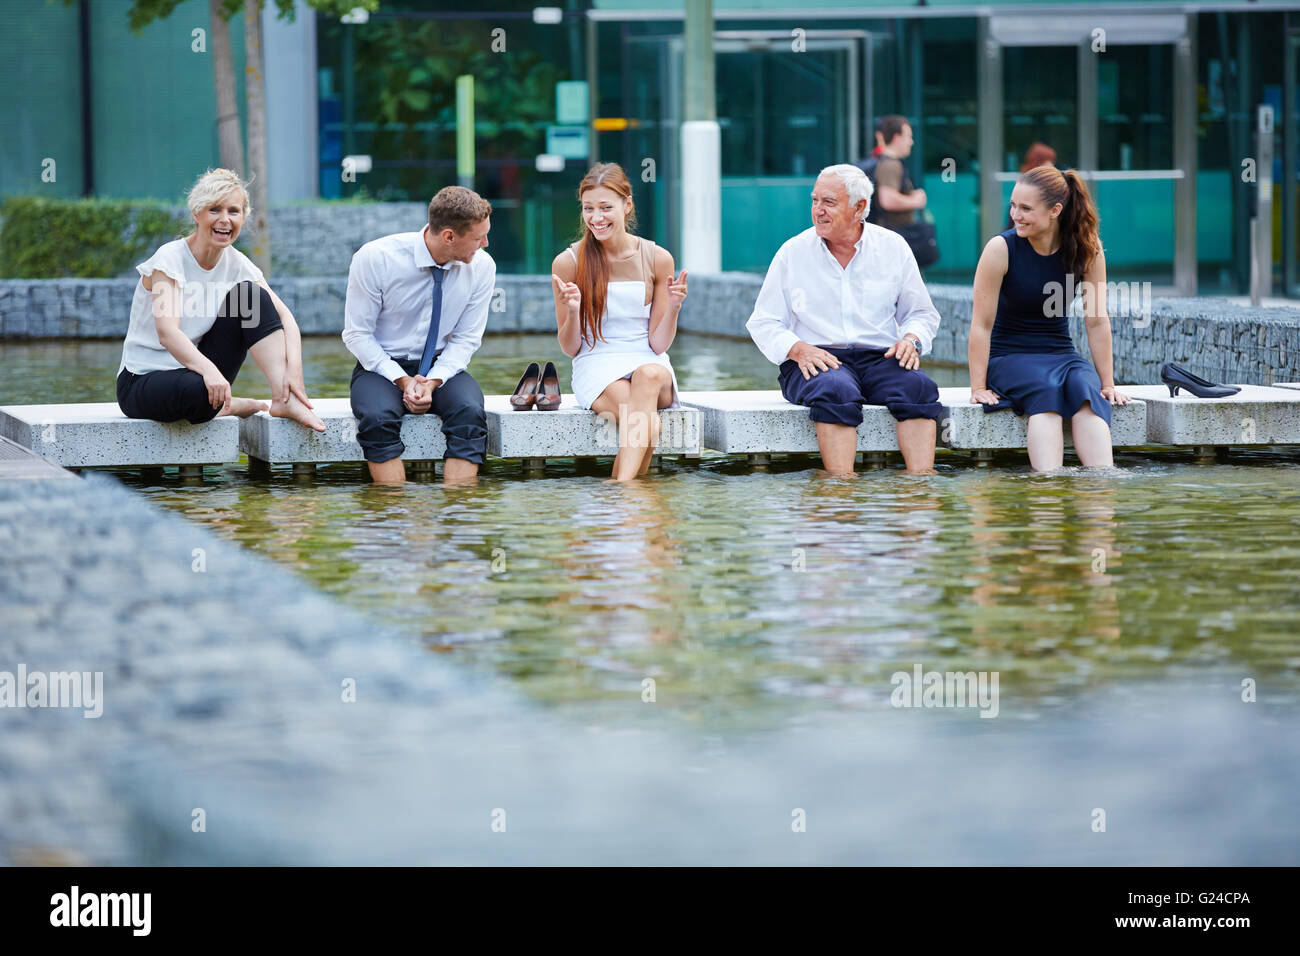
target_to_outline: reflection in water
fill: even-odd
[[[1033,669],[1071,669],[1079,678],[1091,671],[1091,663],[1077,652],[1091,646],[1104,653],[1104,643],[1118,639],[1121,632],[1116,577],[1120,556],[1115,544],[1115,480],[1123,480],[1122,474],[1090,474],[1081,470],[1052,477],[1021,475],[1009,480],[1021,486],[1009,498],[991,484],[979,487],[967,496],[971,531],[971,600],[981,611],[973,618],[972,635],[976,645],[1010,671],[1023,671],[1028,662],[1039,662]],[[1073,678],[1063,672],[1058,679],[1067,683]]]
[[[626,487],[575,473],[527,481],[491,472],[472,490],[418,480],[394,489],[362,483],[354,469],[323,469],[315,483],[295,482],[284,470],[261,482],[232,467],[194,488],[171,482],[140,490],[310,578],[315,584],[470,667],[506,675],[534,699],[614,723],[637,718],[642,679],[655,678],[658,712],[705,727],[770,725],[830,711],[888,708],[891,673],[917,663],[936,670],[999,671],[1003,716],[1030,716],[1124,679],[1204,672],[1207,682],[1266,676],[1281,700],[1297,690],[1300,549],[1293,544],[1300,519],[1300,470],[1287,467],[1141,464],[1103,475],[1073,469],[1054,476],[947,466],[941,476],[914,477],[892,468],[847,478],[819,477],[813,469],[750,473],[720,458],[658,474]]]

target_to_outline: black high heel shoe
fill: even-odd
[[[1184,388],[1199,398],[1213,398],[1230,396],[1239,392],[1240,387],[1213,383],[1191,373],[1185,369],[1173,363],[1167,363],[1161,369],[1161,380],[1169,388],[1171,397],[1176,397],[1179,389]]]
[[[533,362],[528,365],[509,400],[513,410],[530,410],[537,402],[541,373],[538,363]]]

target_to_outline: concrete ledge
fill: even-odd
[[[1225,398],[1211,399],[1196,398],[1183,391],[1173,399],[1164,385],[1122,387],[1128,394],[1145,402],[1147,406],[1147,434],[1150,442],[1173,445],[1253,445],[1300,444],[1300,390],[1256,385],[1242,385],[1239,393]]]
[[[764,391],[683,392],[682,399],[700,410],[702,441],[704,447],[728,453],[818,452],[815,425],[808,417],[808,408],[788,403],[777,389]],[[961,449],[1025,448],[1027,439],[1027,420],[1011,412],[985,413],[982,407],[969,404],[969,390],[963,387],[940,388],[940,400],[945,406],[938,445]],[[864,420],[858,431],[858,451],[897,451],[896,421],[884,406],[867,405],[863,407]],[[1112,410],[1113,443],[1118,447],[1147,445],[1145,406],[1140,400]]]
[[[56,464],[74,467],[215,464],[236,461],[241,452],[264,462],[304,464],[363,461],[349,399],[317,399],[315,408],[328,427],[323,435],[263,411],[243,421],[224,417],[202,425],[166,424],[126,418],[115,403],[0,407],[0,435]],[[1115,447],[1136,447],[1151,444],[1203,446],[1300,444],[1300,386],[1242,386],[1242,392],[1224,399],[1170,398],[1165,386],[1121,385],[1134,401],[1112,409],[1112,434]],[[661,410],[659,454],[697,456],[706,448],[729,454],[817,453],[816,430],[806,407],[789,404],[776,389],[759,391],[681,392],[682,408]],[[554,412],[513,411],[507,395],[485,396],[488,455],[509,459],[579,458],[615,455],[618,448],[618,429],[591,412],[569,404]],[[1008,410],[991,414],[969,403],[969,390],[956,387],[939,389],[944,409],[938,445],[957,449],[988,450],[1026,447],[1027,421]],[[407,415],[401,429],[406,461],[441,460],[447,451],[439,417]],[[884,406],[866,406],[858,435],[859,452],[897,451],[896,422]]]
[[[296,422],[272,417],[266,412],[260,412],[242,421],[239,430],[239,450],[250,457],[269,463],[314,463],[359,462],[365,458],[356,439],[357,421],[351,409],[350,398],[313,399],[314,410],[326,425],[325,433],[318,433]],[[441,418],[432,414],[403,416],[401,438],[406,447],[403,458],[411,461],[443,459],[446,448],[445,437],[441,430]]]
[[[1002,449],[1026,447],[1028,418],[1016,415],[1013,411],[984,412],[983,406],[970,403],[970,389],[965,387],[940,388],[940,401],[945,405],[945,420],[941,423],[940,444],[955,449]],[[1146,404],[1140,400],[1134,400],[1122,406],[1112,406],[1112,447],[1133,447],[1148,444]],[[1066,445],[1072,445],[1069,420],[1064,425]],[[1120,390],[1133,397],[1133,387],[1121,385]]]
[[[75,474],[51,463],[28,449],[23,447],[8,439],[0,437],[0,481],[9,480],[34,480],[67,479],[76,478]]]
[[[614,424],[603,420],[594,413],[576,406],[571,395],[565,394],[563,406],[554,411],[516,411],[509,405],[509,395],[485,396],[488,432],[488,454],[503,458],[592,457],[617,455],[619,447],[619,434]],[[699,456],[701,448],[700,414],[693,407],[684,407],[677,409],[662,409],[659,414],[661,430],[657,454]]]
[[[239,452],[239,420],[226,416],[196,426],[185,422],[167,424],[125,417],[116,403],[0,406],[0,434],[50,461],[63,466],[146,466],[226,463],[237,459]]]
[[[681,392],[682,402],[698,410],[700,418],[701,441],[704,447],[726,453],[748,454],[817,452],[816,425],[809,417],[809,408],[787,402],[779,390],[739,390],[716,392]],[[898,451],[895,421],[883,406],[863,406],[864,420],[858,431],[858,451]]]

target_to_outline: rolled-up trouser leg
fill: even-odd
[[[407,412],[402,400],[402,391],[391,381],[379,373],[367,371],[358,362],[351,377],[350,395],[353,414],[358,419],[357,440],[367,461],[380,463],[401,457],[405,450],[401,437],[402,418]],[[418,362],[398,362],[408,374],[416,374],[412,370]]]
[[[863,398],[859,384],[850,370],[844,366],[820,372],[805,380],[797,362],[789,359],[780,365],[779,382],[783,396],[791,403],[810,407],[809,417],[815,422],[836,424],[858,427],[863,421],[862,409]]]
[[[856,354],[852,360],[866,404],[885,405],[893,417],[899,422],[917,418],[926,418],[938,421],[944,413],[937,386],[929,376],[919,369],[908,370],[900,366],[896,358],[885,358],[883,351],[872,351]]]
[[[447,446],[445,456],[482,464],[485,457],[487,432],[483,393],[479,385],[467,371],[460,371],[433,391],[431,412],[440,417]]]

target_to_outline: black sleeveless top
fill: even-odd
[[[1028,240],[1017,235],[1014,228],[1001,233],[1008,245],[1008,269],[1002,281],[990,343],[990,356],[1029,352],[1041,353],[1074,352],[1074,347],[1069,332],[1067,316],[1071,302],[1065,297],[1074,291],[1076,285],[1068,283],[1060,249],[1046,257],[1036,253]]]

